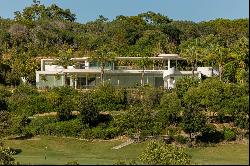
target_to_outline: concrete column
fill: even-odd
[[[85,82],[85,86],[87,90],[88,83],[87,78],[88,80],[87,75],[86,73],[86,75],[85,79],[86,77]]]
[[[77,89],[77,77],[75,80],[75,89]]]
[[[170,68],[170,59],[168,59],[168,71]]]

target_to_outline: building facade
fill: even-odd
[[[161,54],[156,57],[148,57],[148,60],[153,61],[152,65],[148,66],[143,70],[136,66],[126,65],[121,65],[122,63],[117,62],[124,62],[128,61],[132,62],[139,61],[143,59],[143,57],[116,57],[115,60],[106,64],[104,70],[104,82],[110,82],[113,86],[130,87],[134,87],[143,84],[149,84],[155,87],[174,88],[176,80],[185,75],[192,75],[192,71],[183,71],[178,69],[178,61],[185,60],[180,57],[176,54]],[[87,56],[82,58],[72,58],[73,61],[79,65],[68,66],[66,70],[62,66],[54,65],[55,59],[41,59],[41,71],[36,71],[36,86],[39,88],[64,86],[65,84],[73,87],[76,89],[86,89],[91,88],[97,85],[101,82],[100,78],[101,70],[97,62],[91,61]],[[214,73],[211,67],[198,67],[194,74],[199,77],[202,75],[206,75],[207,77],[211,77]],[[156,65],[159,61],[161,65]]]

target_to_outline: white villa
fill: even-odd
[[[144,81],[141,77],[143,70],[132,66],[122,66],[118,65],[117,61],[128,61],[139,60],[144,57],[116,57],[115,61],[107,63],[105,66],[105,70],[104,81],[109,81],[112,85],[116,86],[129,87],[134,87],[143,83],[158,87],[162,86],[168,89],[174,88],[176,80],[182,76],[187,75],[192,75],[192,71],[181,71],[177,69],[178,61],[185,60],[177,54],[161,54],[156,57],[147,58],[155,62],[160,61],[164,64],[161,67],[152,65],[144,70]],[[65,83],[68,85],[72,86],[76,89],[87,89],[93,87],[99,83],[100,83],[100,68],[96,62],[90,61],[88,57],[83,57],[81,58],[73,58],[71,59],[78,63],[77,67],[75,66],[68,66],[66,70],[62,66],[54,65],[53,63],[56,59],[41,59],[41,71],[36,71],[36,85],[38,88],[51,87],[64,86]],[[199,77],[203,75],[210,77],[214,74],[218,73],[210,67],[198,67],[194,74]],[[65,73],[67,75],[66,82],[64,77]]]

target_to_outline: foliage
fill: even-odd
[[[223,131],[224,135],[224,139],[228,141],[232,141],[236,140],[236,135],[235,131],[229,128],[224,128]]]
[[[175,90],[175,91],[179,98],[182,98],[186,92],[187,92],[190,87],[197,87],[199,82],[199,80],[191,77],[183,77],[181,78],[176,81]]]
[[[58,105],[55,109],[57,113],[57,118],[58,116],[59,121],[63,121],[68,120],[72,117],[72,111],[74,111],[74,106],[71,98],[69,97],[62,97],[64,98],[60,98],[59,101]]]
[[[197,141],[200,142],[198,141],[209,143],[217,143],[221,142],[224,138],[223,132],[217,130],[215,126],[211,124],[207,124],[202,130],[202,134],[201,136],[197,136]]]
[[[41,135],[45,133],[45,129],[44,126],[46,126],[48,124],[57,122],[57,118],[54,116],[43,116],[41,117],[36,117],[32,119],[28,126],[26,126],[26,131],[31,134],[34,135]]]
[[[178,97],[176,93],[172,92],[172,93],[165,92],[162,97],[161,99],[160,106],[161,109],[160,110],[157,114],[158,119],[163,125],[178,124],[181,113],[182,112],[181,101]]]
[[[146,86],[141,89],[143,97],[141,100],[142,106],[146,109],[151,109],[159,107],[160,103],[160,99],[161,99],[163,94],[163,90],[159,88],[149,87],[151,86]]]
[[[82,129],[80,122],[78,119],[73,119],[75,120],[66,121],[56,122],[47,124],[44,126],[43,133],[40,133],[44,135],[62,136],[66,136],[77,137]]]
[[[178,135],[174,137],[174,140],[178,143],[182,144],[186,144],[188,142],[188,138],[181,135]]]
[[[182,127],[185,132],[190,134],[190,140],[191,138],[191,134],[193,133],[202,131],[202,130],[206,123],[206,117],[200,112],[188,109],[186,109],[183,114],[182,124],[181,122]]]
[[[151,141],[147,146],[145,150],[139,157],[140,160],[145,164],[150,164],[157,165],[161,164],[166,165],[189,165],[191,162],[191,156],[190,156],[185,152],[183,148],[178,147],[174,145],[164,144],[163,142]]]
[[[126,100],[127,96],[126,95],[126,90],[122,89],[117,89],[110,84],[108,83],[106,84],[97,86],[95,89],[95,91],[92,91],[93,95],[93,99],[98,111],[111,111],[118,110],[126,108],[127,101]]]
[[[9,112],[5,111],[0,111],[0,140],[3,136],[4,137],[8,135],[10,131],[9,131],[11,127],[11,118]]]
[[[135,107],[132,107],[124,113],[118,116],[114,117],[114,127],[117,127],[121,133],[132,135],[132,134],[140,132],[142,133],[147,131],[147,135],[152,135],[159,134],[161,131],[161,127],[159,128],[157,123],[154,123],[154,115],[152,111],[146,110],[141,107]],[[157,130],[154,129],[158,128]]]
[[[15,158],[13,156],[13,152],[9,149],[11,148],[5,148],[1,146],[0,147],[0,165],[16,165]]]
[[[79,165],[78,161],[76,160],[72,161],[70,161],[65,164],[67,165]]]
[[[11,116],[11,125],[12,123],[10,130],[11,134],[17,135],[20,136],[26,136],[24,135],[29,134],[26,129],[25,127],[29,124],[30,120],[26,115],[15,115]]]
[[[91,93],[91,92],[89,93],[83,93],[83,94],[79,96],[78,102],[80,102],[76,105],[78,105],[78,109],[80,113],[80,114],[79,118],[82,124],[85,125],[90,126],[88,127],[95,126],[98,122],[98,117],[99,111],[98,111],[94,102],[93,97]]]

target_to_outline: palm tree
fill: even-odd
[[[73,60],[72,59],[72,51],[73,50],[69,49],[66,51],[59,51],[59,55],[58,59],[56,59],[54,64],[61,66],[65,69],[67,69],[67,67],[75,64]],[[68,84],[67,83],[66,81],[67,75],[67,74],[68,73],[64,72],[64,85]]]
[[[104,81],[104,71],[106,63],[109,62],[113,61],[116,55],[116,54],[109,49],[108,46],[104,45],[103,45],[93,52],[91,52],[90,56],[90,60],[93,61],[97,62],[100,66],[101,71],[100,72],[100,76],[101,82],[103,85]]]
[[[196,66],[197,68],[197,63],[199,59],[201,51],[200,53],[200,47],[198,41],[198,39],[195,39],[195,41],[193,40],[189,40],[181,45],[181,50],[180,55],[187,60],[187,62],[191,64],[192,66],[192,75],[194,78],[194,71]]]
[[[137,66],[142,69],[141,80],[142,80],[141,85],[144,86],[144,81],[145,69],[151,65],[152,63],[151,59],[150,61],[148,57],[141,57],[143,58],[137,61]]]

